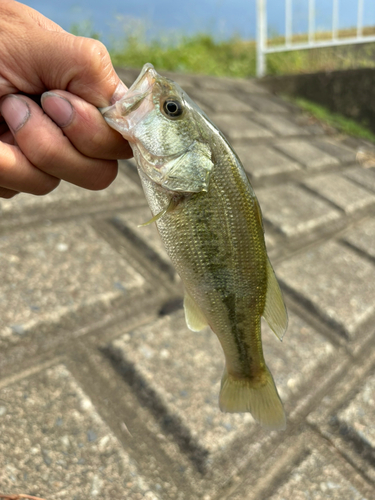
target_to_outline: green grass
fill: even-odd
[[[129,23],[124,24],[118,36],[113,36],[113,42],[108,46],[114,65],[139,68],[146,62],[152,63],[157,69],[218,76],[225,76],[241,78],[255,77],[256,63],[256,45],[254,40],[244,40],[234,37],[229,40],[221,41],[217,40],[210,34],[199,34],[188,36],[177,34],[164,35],[150,41],[146,36],[146,26],[141,23]],[[272,54],[267,56],[267,74],[276,75],[322,71],[363,67],[375,67],[375,43],[369,44],[323,48]],[[100,34],[94,31],[90,20],[74,25],[71,30],[75,34],[100,39]],[[281,37],[272,39],[273,44],[283,43],[284,39]],[[293,42],[304,42],[304,36],[295,36]],[[351,31],[340,32],[340,36],[350,36]],[[317,38],[322,39],[328,34],[317,34]]]
[[[145,61],[150,62],[159,69],[209,75],[242,78],[254,77],[256,72],[256,46],[254,41],[247,41],[236,38],[225,41],[215,41],[211,35],[200,34],[188,37],[182,37],[179,41],[158,40],[147,42],[136,37],[127,37],[123,42],[122,47],[109,48],[115,66],[141,67]],[[375,67],[375,43],[360,46],[334,47],[271,54],[267,56],[267,75],[276,75],[345,69],[356,67]]]
[[[362,125],[353,120],[336,113],[331,112],[327,108],[302,98],[293,98],[287,97],[288,100],[294,103],[309,114],[318,120],[336,129],[345,134],[375,142],[375,134],[364,125]]]
[[[114,65],[121,66],[140,67],[145,62],[150,62],[160,70],[165,70],[212,75],[216,76],[249,77],[255,75],[255,55],[254,44],[237,39],[227,41],[217,42],[209,35],[199,34],[194,36],[184,37],[172,43],[165,40],[158,40],[148,43],[134,37],[128,37],[121,48],[109,49]]]

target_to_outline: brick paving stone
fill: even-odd
[[[301,168],[297,163],[292,161],[288,158],[275,150],[271,147],[267,146],[236,146],[235,150],[243,163],[245,170],[250,174],[251,178],[258,179],[278,174],[294,172]]]
[[[313,136],[315,136],[314,139],[318,136],[326,136],[328,132],[327,124],[323,127],[321,123],[316,120],[312,120],[310,116],[301,114],[299,108],[295,108],[290,111],[294,111],[295,122],[299,125],[303,127]],[[332,134],[336,133],[336,129],[329,129]]]
[[[194,91],[199,85],[200,78],[195,75],[190,75],[179,73],[173,73],[162,71],[160,71],[160,74],[164,75],[171,79],[180,85],[182,89],[184,89],[188,94],[192,90]]]
[[[341,216],[340,212],[326,202],[311,194],[299,186],[290,183],[270,188],[258,189],[256,193],[259,200],[264,218],[272,224],[275,228],[288,237],[293,237],[302,235],[327,224],[333,221],[338,220]]]
[[[348,214],[352,213],[365,208],[375,203],[375,196],[371,193],[339,174],[331,174],[327,175],[321,175],[304,181],[303,183],[311,189],[330,201],[343,210]]]
[[[346,169],[343,175],[370,190],[375,191],[375,168],[371,168],[365,169],[367,168],[356,167],[358,168]]]
[[[350,229],[344,236],[344,240],[365,253],[374,258],[375,258],[375,219],[371,218],[366,220],[357,226]]]
[[[342,144],[338,141],[326,139],[313,142],[320,149],[324,151],[330,155],[337,158],[340,162],[345,163],[352,163],[356,162],[356,152],[352,149],[349,148]]]
[[[163,75],[171,79],[177,83],[185,90],[189,93],[191,89],[193,90],[202,87],[201,83],[202,77],[200,76],[174,72],[167,71],[156,68],[159,74]],[[129,87],[130,87],[139,75],[141,71],[142,67],[141,65],[138,69],[130,68],[115,68],[118,75],[123,82]],[[228,84],[221,85],[220,80],[216,86],[216,90],[228,90]],[[211,85],[211,87],[215,85],[214,81]],[[237,80],[232,80],[235,82]],[[261,88],[260,92],[261,90],[265,91]]]
[[[269,500],[304,500],[308,499],[315,500],[367,500],[347,478],[332,464],[323,456],[317,452],[312,452],[300,465],[299,464],[285,480],[284,484],[277,489],[276,493],[269,497]]]
[[[171,79],[180,85],[184,89],[188,91],[191,89],[195,89],[201,87],[201,82],[202,78],[201,76],[182,73],[160,70],[156,68],[159,74],[163,75]],[[139,75],[141,71],[142,67],[141,65],[138,69],[134,68],[115,68],[118,75],[123,82],[124,82],[129,88]],[[223,90],[223,89],[218,82],[217,87],[218,90]],[[227,88],[227,84],[224,85],[224,90],[228,89]]]
[[[317,380],[315,373],[320,374],[320,366],[327,364],[334,354],[334,348],[329,342],[309,325],[300,317],[289,311],[289,320],[287,332],[285,334],[282,343],[277,340],[274,334],[268,326],[265,321],[262,321],[262,337],[263,341],[265,358],[269,367],[276,380],[280,395],[285,403],[293,396],[299,395],[306,396],[306,391],[302,388],[307,386],[311,393],[311,380]]]
[[[375,313],[375,306],[373,298],[375,294],[375,267],[369,262],[350,249],[333,241],[330,241],[281,263],[276,268],[278,276],[281,280],[296,296],[309,304],[322,318],[338,328],[349,336],[353,336],[359,330],[361,325]]]
[[[355,146],[357,150],[356,159],[359,164],[365,168],[375,167],[375,149],[374,145],[370,145],[370,143],[365,141],[361,141],[362,147],[358,147],[358,142]],[[356,139],[350,138],[346,138],[346,141],[353,141]]]
[[[73,207],[79,207],[83,205],[102,206],[104,207],[116,199],[122,201],[124,206],[131,206],[139,202],[142,197],[142,189],[124,175],[120,173],[115,181],[107,189],[100,191],[92,191],[83,189],[63,181],[55,190],[47,195],[41,197],[23,193],[11,199],[0,199],[0,217],[12,216],[16,222],[18,215],[24,214],[28,215],[33,212],[38,211],[42,212],[45,218],[52,206],[57,206],[60,213],[66,208],[69,210]]]
[[[136,210],[129,211],[125,214],[118,214],[112,219],[115,226],[120,228],[124,233],[139,249],[144,251],[147,258],[155,262],[155,266],[161,265],[165,269],[176,279],[177,275],[158,233],[155,222],[151,224],[141,227],[137,226],[146,222],[153,217],[148,207],[143,207]]]
[[[250,119],[240,114],[218,114],[210,117],[212,120],[225,135],[232,140],[263,138],[273,137],[273,133]]]
[[[244,102],[243,102],[230,94],[226,93],[205,93],[194,91],[195,92],[190,92],[192,99],[197,102],[197,104],[214,112],[220,113],[221,112],[228,112],[237,114],[243,112],[249,112],[254,111],[252,107]]]
[[[166,408],[169,415],[180,418],[185,428],[189,429],[193,439],[198,440],[200,446],[213,452],[224,448],[241,427],[252,425],[251,415],[222,414],[218,407],[219,384],[224,367],[224,358],[217,338],[209,329],[199,332],[191,332],[186,326],[183,313],[179,311],[149,324],[131,331],[112,343],[110,349],[126,366],[129,362],[134,365],[143,382],[153,390]]]
[[[98,414],[91,401],[64,365],[58,365],[43,370],[33,376],[23,379],[0,390],[0,485],[2,493],[25,493],[50,499],[54,498],[84,500],[90,498],[139,500],[143,499],[154,500],[158,498],[151,490],[136,464],[126,452],[118,440]]]
[[[275,237],[273,237],[275,236],[268,233],[270,232],[265,232],[264,237],[265,235],[265,241],[268,251],[272,249],[276,246],[277,242]]]
[[[131,68],[125,68],[127,69],[121,68],[116,68],[116,72],[121,80],[129,87],[130,87],[135,80],[139,74],[141,70],[141,66],[139,69]]]
[[[339,411],[337,415],[339,423],[346,425],[357,437],[360,440],[370,447],[375,451],[375,377],[374,375],[365,381],[363,386],[360,391],[350,402],[347,407]]]
[[[31,329],[44,322],[58,323],[65,316],[75,314],[83,307],[93,307],[100,304],[109,306],[113,301],[142,288],[146,280],[137,272],[88,225],[84,223],[69,222],[62,224],[36,228],[29,231],[20,231],[0,236],[0,343],[12,343],[21,342],[24,335]]]
[[[290,136],[309,135],[308,131],[301,127],[297,125],[290,120],[284,116],[279,114],[262,114],[258,113],[254,115],[254,119],[262,125],[266,127],[276,134],[283,136]]]
[[[201,76],[197,78],[199,87],[206,91],[219,90],[229,92],[239,91],[238,90],[251,94],[258,94],[269,95],[266,89],[262,86],[256,83],[254,80],[226,78],[219,78],[207,76]]]
[[[126,370],[129,365],[134,367],[141,381],[142,386],[147,386],[163,405],[170,418],[179,418],[183,426],[202,448],[212,454],[224,450],[236,436],[248,431],[251,425],[261,430],[253,421],[249,414],[229,414],[221,413],[218,407],[219,386],[224,366],[224,357],[217,338],[208,328],[198,333],[190,331],[186,326],[183,311],[178,312],[131,331],[111,343],[110,351]],[[309,383],[319,366],[327,361],[333,353],[333,346],[316,332],[300,318],[291,313],[289,327],[282,344],[264,322],[263,327],[263,342],[266,361],[274,377],[284,403],[300,393],[302,387]]]
[[[133,167],[123,167],[114,185],[101,192],[89,192],[64,183],[46,198],[21,195],[12,200],[0,200],[0,363],[7,368],[0,382],[0,490],[52,498],[155,499],[162,496],[208,500],[232,497],[251,500],[332,499],[371,500],[358,490],[374,483],[373,461],[375,444],[374,422],[375,381],[367,351],[372,337],[364,338],[375,314],[375,221],[369,217],[334,238],[341,239],[314,246],[302,247],[347,224],[347,216],[333,204],[350,212],[362,206],[370,211],[375,184],[375,168],[346,168],[354,159],[355,141],[326,136],[326,131],[254,82],[162,72],[179,82],[206,110],[230,140],[238,140],[236,148],[252,178],[270,180],[274,187],[257,189],[267,227],[273,226],[266,238],[273,255],[288,259],[277,264],[276,271],[300,317],[290,311],[289,328],[281,344],[263,321],[262,327],[265,356],[285,405],[288,421],[286,433],[264,432],[248,414],[222,414],[217,406],[224,356],[216,336],[208,330],[194,334],[186,328],[177,288],[162,280],[156,292],[151,271],[144,257],[159,267],[171,265],[153,226],[135,227],[151,218]],[[99,349],[96,333],[78,340],[78,353],[84,348],[86,355],[72,353],[76,343],[63,342],[61,332],[74,336],[86,331],[104,317],[114,322],[104,333],[105,350]],[[314,174],[345,163],[339,174],[317,177],[304,185],[279,183],[290,173]],[[126,435],[120,443],[111,429],[117,429],[124,408],[137,424],[134,436]],[[356,341],[348,343],[354,358],[330,341],[324,321],[337,332]],[[151,300],[164,301],[168,303],[160,317],[147,308]],[[136,70],[119,70],[120,77],[130,86],[140,72]],[[93,214],[106,241],[89,225],[89,215]],[[113,228],[108,228],[108,217],[128,237],[117,237]],[[90,381],[96,404],[95,409],[85,392]],[[72,374],[54,358],[57,354],[72,367]],[[128,312],[125,328],[115,314]],[[32,366],[39,358],[45,359],[43,367]],[[30,371],[20,373],[25,361]],[[305,134],[297,141],[290,134]],[[109,243],[119,246],[119,254]]]
[[[281,101],[276,103],[271,97],[265,97],[257,95],[246,95],[245,99],[254,109],[263,113],[285,113],[289,111],[289,109],[287,105]]]
[[[339,163],[338,159],[322,151],[304,140],[295,140],[291,141],[287,141],[279,142],[274,146],[304,166],[308,169],[319,169],[331,165],[336,165]]]

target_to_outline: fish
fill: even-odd
[[[184,285],[184,309],[187,326],[196,333],[209,326],[217,336],[224,352],[225,366],[220,388],[219,407],[223,412],[250,412],[255,420],[268,430],[280,430],[286,427],[285,412],[272,375],[264,359],[261,336],[261,317],[264,317],[275,334],[281,340],[287,328],[288,318],[281,290],[266,251],[261,209],[249,180],[238,157],[224,136],[208,117],[175,82],[158,74],[152,65],[147,63],[134,83],[120,100],[101,111],[106,122],[126,139],[132,148],[143,189],[153,216],[149,223],[155,222],[167,252]]]

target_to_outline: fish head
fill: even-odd
[[[138,168],[153,181],[169,191],[190,193],[207,191],[213,164],[210,142],[209,126],[204,114],[199,108],[176,83],[158,74],[150,63],[144,65],[141,73],[125,95],[113,105],[100,111],[109,125],[120,133],[131,145]]]

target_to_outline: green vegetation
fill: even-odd
[[[132,36],[127,37],[124,41],[121,48],[109,49],[115,65],[133,67],[141,67],[144,61],[150,62],[160,69],[218,76],[225,76],[243,78],[255,76],[256,68],[256,46],[254,41],[246,41],[235,38],[225,41],[215,41],[211,35],[198,34],[169,43],[165,40],[161,41],[148,42]],[[375,43],[364,45],[333,47],[271,54],[267,56],[267,74],[274,75],[310,72],[326,70],[345,69],[356,67],[375,67]]]
[[[256,62],[256,45],[254,41],[247,41],[235,37],[230,40],[219,41],[209,34],[199,34],[188,36],[172,34],[161,36],[157,39],[149,41],[146,36],[146,26],[138,22],[130,22],[125,20],[121,27],[120,34],[113,38],[113,42],[109,44],[109,51],[115,65],[139,68],[146,62],[152,63],[160,70],[166,70],[209,75],[243,78],[255,76]],[[274,75],[311,72],[324,70],[328,71],[358,67],[375,67],[375,43],[325,48],[271,54],[267,56],[267,74]],[[71,31],[75,34],[100,39],[100,34],[94,31],[90,20],[74,25]],[[284,43],[284,37],[276,37],[272,39],[272,44],[279,44]],[[300,35],[294,37],[293,43],[304,42],[306,37]],[[353,36],[352,30],[341,31],[339,36]],[[327,37],[326,33],[317,34],[317,39],[323,39]]]
[[[169,44],[164,41],[156,41],[148,43],[133,37],[128,37],[124,42],[122,49],[110,50],[111,56],[115,65],[123,65],[137,67],[141,66],[144,61],[150,62],[159,69],[192,73],[198,73],[219,76],[246,77],[255,75],[255,52],[254,43],[235,39],[229,41],[215,42],[211,35],[199,34],[194,36],[184,37],[176,42]]]
[[[294,103],[318,120],[328,125],[337,129],[341,132],[345,134],[366,139],[375,143],[375,134],[364,125],[360,124],[353,120],[336,113],[331,112],[327,108],[302,98],[294,98],[286,97],[286,99]]]
[[[98,40],[100,40],[100,33],[94,31],[93,27],[93,23],[89,20],[85,20],[85,21],[79,23],[75,23],[71,26],[70,31],[73,35],[91,38]]]

